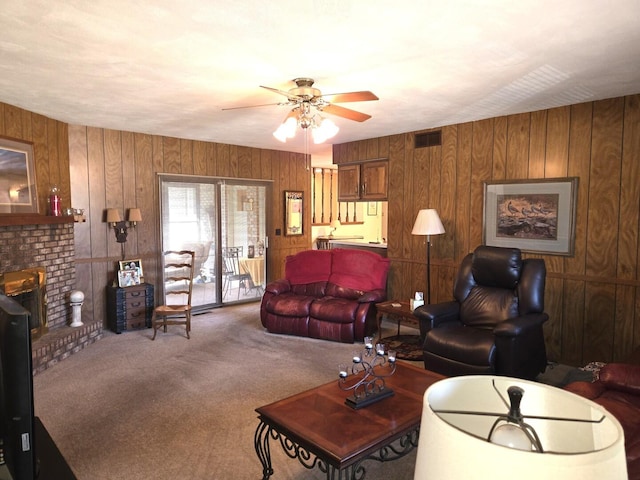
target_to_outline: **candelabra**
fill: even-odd
[[[353,391],[352,395],[347,398],[345,403],[352,408],[357,409],[365,407],[390,396],[394,395],[393,390],[386,387],[385,378],[393,375],[396,369],[396,354],[395,350],[389,350],[385,356],[384,344],[378,343],[374,346],[372,337],[364,337],[364,350],[354,352],[351,366],[344,364],[339,364],[339,387],[345,391]]]

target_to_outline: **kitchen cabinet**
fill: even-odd
[[[378,201],[387,200],[388,162],[384,160],[349,164],[338,165],[338,201]]]

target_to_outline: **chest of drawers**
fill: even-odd
[[[154,292],[153,285],[146,283],[142,284],[123,288],[111,286],[107,287],[107,315],[108,325],[110,329],[117,333],[128,330],[151,327],[151,321],[154,305]]]

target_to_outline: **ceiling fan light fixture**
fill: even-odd
[[[329,139],[334,137],[338,132],[339,128],[332,120],[328,119],[324,119],[318,115],[312,133],[313,140],[315,144],[319,144]]]
[[[287,139],[291,139],[295,136],[295,132],[297,125],[297,121],[294,115],[290,115],[283,123],[279,125],[275,132],[273,132],[273,136],[278,140],[285,143]]]

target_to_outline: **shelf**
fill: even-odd
[[[40,225],[57,224],[74,223],[74,216],[48,216],[36,214],[0,214],[0,226],[31,225]]]

